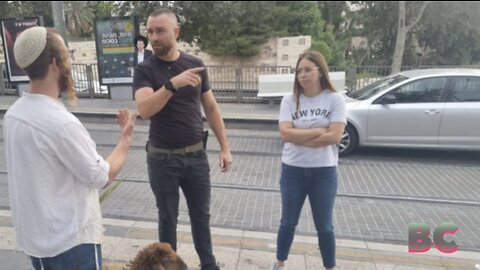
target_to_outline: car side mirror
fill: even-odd
[[[386,94],[376,101],[375,104],[380,104],[384,105],[391,104],[395,104],[397,101],[397,99],[395,95],[391,94]]]

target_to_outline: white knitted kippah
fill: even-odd
[[[17,38],[14,45],[14,53],[15,59],[19,67],[23,69],[30,65],[38,58],[45,48],[46,44],[47,35],[47,31],[45,27],[36,26],[27,29],[22,32]]]

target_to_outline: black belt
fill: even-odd
[[[171,149],[164,149],[155,147],[149,143],[147,143],[147,151],[150,153],[159,153],[174,154],[178,154],[185,155],[190,153],[194,153],[199,151],[204,150],[203,142],[202,141],[198,142],[198,143],[184,147]]]

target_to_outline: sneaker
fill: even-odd
[[[274,263],[272,270],[287,270],[285,264],[284,266],[280,266],[276,264],[278,263]]]

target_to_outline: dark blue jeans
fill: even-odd
[[[307,195],[308,195],[311,207],[318,238],[318,242],[322,257],[324,266],[328,268],[335,266],[335,239],[332,220],[334,204],[337,190],[337,180],[336,167],[301,168],[282,164],[280,183],[281,188],[282,210],[281,220],[277,238],[277,259],[283,261],[287,259],[293,240],[296,226],[297,226],[300,214]]]
[[[101,246],[93,244],[83,244],[74,247],[54,257],[40,258],[34,257],[30,257],[33,265],[33,269],[38,270],[63,270],[67,269],[72,270],[102,270],[102,259]]]
[[[181,188],[185,196],[189,212],[193,239],[196,251],[199,256],[202,267],[202,269],[208,269],[217,263],[213,254],[210,228],[209,224],[210,218],[210,201],[211,195],[210,170],[206,151],[201,151],[184,155],[176,154],[152,153],[147,153],[148,170],[151,188],[156,198],[156,204],[158,209],[159,223],[158,229],[160,242],[168,242],[176,251],[177,243],[176,231],[178,219],[179,197],[179,187]]]

